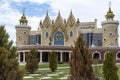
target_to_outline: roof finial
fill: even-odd
[[[109,8],[107,14],[105,16],[108,22],[108,18],[111,18],[113,21],[114,16],[115,16],[112,11],[111,8],[111,1],[109,1]]]
[[[111,5],[112,5],[110,0],[109,2],[109,11],[107,12],[111,12]]]
[[[46,14],[48,17],[48,10]]]
[[[60,15],[60,11],[59,9],[58,15]]]
[[[25,8],[23,8],[23,16],[25,16]]]
[[[72,13],[72,8],[70,11],[71,15]]]
[[[109,8],[111,8],[111,4],[112,5],[110,0],[109,3]]]

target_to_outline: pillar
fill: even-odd
[[[42,63],[42,52],[40,52],[40,63]]]
[[[18,52],[18,62],[20,62],[20,52]]]
[[[63,54],[64,53],[60,52],[60,62],[63,62]]]
[[[72,52],[69,52],[69,60],[70,60]]]
[[[23,52],[23,62],[25,62],[25,52]]]

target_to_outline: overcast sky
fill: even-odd
[[[65,17],[67,19],[70,13],[71,9],[72,9],[73,14],[76,19],[79,18],[80,22],[90,22],[95,20],[93,19],[97,19],[97,23],[98,27],[101,27],[101,22],[105,20],[105,16],[107,11],[108,11],[109,3],[110,0],[0,0],[0,24],[5,25],[5,27],[7,31],[10,35],[10,40],[12,39],[15,43],[15,33],[16,33],[15,29],[15,25],[18,25],[19,23],[19,19],[21,18],[23,10],[24,7],[25,9],[25,14],[29,22],[27,23],[32,26],[32,30],[36,30],[38,27],[40,20],[44,21],[43,20],[45,17],[47,10],[49,14],[49,15],[51,19],[55,19],[57,17],[59,9],[62,16],[64,20]],[[113,13],[114,11],[115,16],[115,20],[120,20],[120,0],[111,0],[112,5],[111,6]],[[119,30],[120,32],[120,29]]]

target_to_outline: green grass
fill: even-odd
[[[49,68],[49,64],[47,63],[43,64],[41,64],[40,63],[39,68]],[[68,67],[70,65],[67,63],[63,63],[65,64],[59,64],[56,66],[61,67]]]
[[[55,72],[53,72],[50,70],[39,70],[36,72],[34,73],[36,74],[40,74],[36,76],[34,76],[34,78],[29,79],[31,78],[27,79],[23,79],[26,80],[40,80],[40,78],[48,76],[46,75],[49,74],[55,74],[61,72],[63,72],[63,74],[58,75],[60,76],[55,76],[51,78],[53,79],[45,79],[48,80],[57,80],[62,77],[64,77],[64,76],[69,74],[69,69],[67,68],[63,68],[65,69],[59,69]],[[94,72],[96,76],[103,77],[102,68],[102,66],[96,66],[98,67],[94,66],[93,69]],[[41,64],[39,65],[39,69],[49,68],[49,64],[47,63],[43,64]],[[58,67],[69,67],[69,64],[67,63],[63,63],[65,64],[58,64]],[[120,77],[120,65],[118,65],[118,70],[119,68],[118,73],[119,79]],[[25,69],[24,66],[20,66],[21,69]],[[25,76],[31,75],[27,73],[26,72]],[[99,79],[102,80],[104,79]]]
[[[41,69],[44,68],[49,68],[49,64],[47,63],[43,63],[39,65],[40,70]],[[62,63],[64,64],[59,64],[56,66],[61,67],[68,67],[70,65],[67,63]],[[24,65],[20,65],[20,69],[25,69],[25,66]]]
[[[93,66],[93,70],[96,76],[103,77],[103,73],[102,70],[103,72],[102,68],[104,67],[100,66],[95,66],[94,68]],[[120,80],[120,65],[117,65],[118,69],[118,73],[119,79]]]
[[[26,80],[40,80],[40,78],[48,76],[46,75],[48,74],[55,74],[61,72],[63,72],[63,74],[58,75],[60,76],[55,76],[51,78],[53,79],[46,79],[49,80],[58,80],[58,78],[64,77],[64,76],[69,74],[69,69],[65,69],[67,68],[63,69],[58,69],[57,71],[53,72],[50,70],[39,70],[36,72],[34,73],[36,74],[40,74],[38,75],[33,78],[23,79]],[[49,68],[49,64],[48,63],[44,63],[39,65],[39,69],[42,69]],[[58,67],[67,67],[70,65],[67,63],[63,63],[65,64],[58,64]],[[25,70],[25,66],[24,65],[20,65],[20,69],[21,69]],[[25,73],[24,76],[28,76],[31,74]]]
[[[44,70],[40,71],[42,70],[35,72],[35,74],[40,74],[38,75],[33,78],[23,79],[26,80],[40,80],[40,78],[45,77],[49,74],[56,74],[60,72],[63,72],[63,74],[59,74],[58,76],[54,76],[50,79],[45,79],[48,80],[57,80],[62,77],[63,77],[68,74],[69,74],[69,69],[60,69],[58,70],[54,72],[53,72],[49,70]],[[28,74],[26,75],[24,76],[28,76]],[[30,75],[31,74],[29,74],[29,75]]]

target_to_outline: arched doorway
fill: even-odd
[[[64,45],[64,34],[61,32],[59,31],[55,33],[54,36],[54,45]]]

